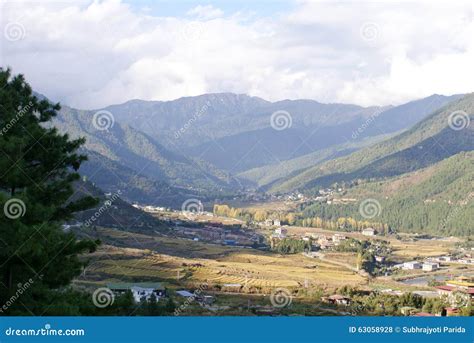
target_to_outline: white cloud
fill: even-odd
[[[436,93],[452,94],[474,91],[473,67],[474,53],[474,23],[470,2],[445,3],[441,2],[299,2],[292,11],[268,17],[243,17],[238,14],[223,17],[222,11],[211,6],[198,6],[190,10],[185,17],[150,16],[151,11],[136,11],[117,0],[98,2],[8,2],[3,5],[1,19],[1,64],[11,66],[14,72],[24,73],[35,89],[57,100],[80,108],[96,108],[134,98],[164,100],[210,92],[231,92],[246,93],[274,100],[289,98],[312,98],[320,101],[355,103],[365,105],[397,103]],[[25,30],[21,40],[8,40],[3,29],[11,22],[20,23]]]
[[[199,19],[214,19],[220,17],[224,14],[223,11],[210,5],[198,5],[192,9],[187,12],[188,17],[189,16],[194,16],[198,18]]]

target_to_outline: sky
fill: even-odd
[[[214,1],[145,0],[61,1],[56,0],[30,1],[1,1],[0,22],[0,66],[11,66],[13,73],[23,73],[35,90],[66,105],[84,109],[96,109],[134,99],[153,100],[168,100],[207,93],[226,92],[243,93],[273,101],[285,99],[312,99],[322,102],[352,103],[364,106],[398,104],[434,94],[474,93],[474,1],[332,1],[328,0],[308,1],[234,1],[230,0]]]

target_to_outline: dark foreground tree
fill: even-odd
[[[79,179],[78,169],[87,156],[77,154],[77,149],[84,143],[83,139],[72,140],[66,135],[61,135],[49,124],[60,108],[59,104],[52,104],[46,100],[40,100],[32,94],[32,90],[21,75],[12,77],[10,70],[0,69],[0,314],[42,314],[49,308],[56,306],[54,294],[67,285],[81,272],[83,265],[77,254],[95,250],[97,243],[88,240],[78,241],[74,235],[63,231],[61,225],[66,220],[71,218],[73,213],[89,208],[96,204],[96,199],[88,197],[75,201],[71,201],[74,192],[73,183]],[[64,298],[59,302],[64,305]]]

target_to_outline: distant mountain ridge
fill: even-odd
[[[159,203],[169,205],[177,205],[191,196],[211,195],[215,193],[229,192],[242,186],[231,176],[200,160],[192,159],[171,151],[162,146],[152,138],[127,125],[116,122],[105,130],[100,129],[94,121],[94,111],[82,111],[63,106],[58,116],[53,123],[61,132],[66,132],[73,138],[82,137],[87,138],[83,150],[89,157],[89,161],[85,162],[81,168],[80,172],[105,191],[109,192],[115,189],[122,189],[124,193],[123,198],[132,201],[148,203]]]
[[[229,93],[221,93],[183,98],[167,102],[134,100],[97,111],[77,110],[64,105],[54,123],[63,132],[68,132],[72,137],[86,137],[85,152],[91,159],[83,165],[81,172],[107,192],[119,186],[126,189],[123,198],[129,201],[143,201],[149,203],[177,204],[184,199],[195,196],[210,197],[233,193],[246,188],[261,187],[261,190],[294,189],[285,185],[325,161],[349,154],[393,134],[394,130],[405,129],[409,123],[424,117],[433,110],[458,99],[458,95],[448,97],[436,95],[395,107],[364,107],[347,104],[323,104],[313,100],[287,100],[272,102],[256,97]],[[98,128],[94,120],[96,113],[104,111],[111,116],[112,124],[104,130]],[[289,117],[283,130],[273,127],[272,114],[281,112]]]
[[[408,130],[392,138],[356,152],[350,155],[314,166],[298,175],[282,182],[278,185],[274,185],[272,191],[288,191],[292,189],[311,189],[325,186],[337,182],[352,182],[358,179],[372,179],[390,177],[410,172],[427,167],[460,152],[474,150],[474,127],[473,120],[468,121],[466,127],[461,130],[457,130],[450,127],[451,115],[456,112],[464,113],[473,118],[474,110],[474,94],[469,94],[438,110]]]
[[[229,93],[217,93],[179,99],[165,102],[133,100],[123,104],[106,107],[104,110],[110,111],[118,122],[125,123],[151,136],[169,150],[189,156],[197,157],[233,174],[275,163],[296,158],[351,141],[357,142],[366,138],[392,133],[409,127],[430,113],[446,104],[459,98],[459,95],[449,96],[435,95],[395,107],[364,107],[348,104],[325,104],[312,100],[285,100],[274,102],[246,95]],[[272,114],[277,112],[286,113],[290,116],[288,127],[282,130],[275,130],[271,123]],[[375,124],[360,132],[358,130],[375,117]]]

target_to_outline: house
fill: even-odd
[[[151,296],[154,295],[158,301],[161,298],[166,296],[166,288],[159,283],[145,282],[139,283],[115,283],[107,284],[107,287],[115,293],[113,294],[121,295],[128,291],[132,293],[135,302],[139,302],[143,300],[150,300]]]
[[[433,271],[439,269],[439,263],[433,262],[425,262],[424,264],[423,262],[422,269],[424,271]]]
[[[450,256],[441,256],[436,259],[439,262],[449,262],[453,261],[453,258]]]
[[[273,225],[276,226],[280,226],[281,225],[281,221],[279,219],[275,219],[274,221],[273,219]]]
[[[334,304],[347,306],[350,305],[352,299],[346,296],[335,294],[337,295],[332,295],[328,297],[327,296],[327,301],[330,303]]]
[[[420,269],[422,268],[422,263],[415,261],[411,261],[409,262],[405,262],[403,265],[403,269],[407,270],[411,270]]]
[[[339,233],[332,235],[332,239],[335,245],[337,245],[342,241],[347,239],[347,237],[341,234],[337,234]]]
[[[376,230],[372,228],[365,228],[367,229],[363,229],[361,233],[363,234],[361,235],[370,236],[375,236],[376,234]]]
[[[198,298],[198,302],[199,301],[204,304],[209,305],[210,305],[215,302],[215,297],[210,295],[203,295]]]
[[[274,237],[282,239],[286,237],[287,233],[287,229],[281,228],[282,227],[275,229],[274,232]]]

